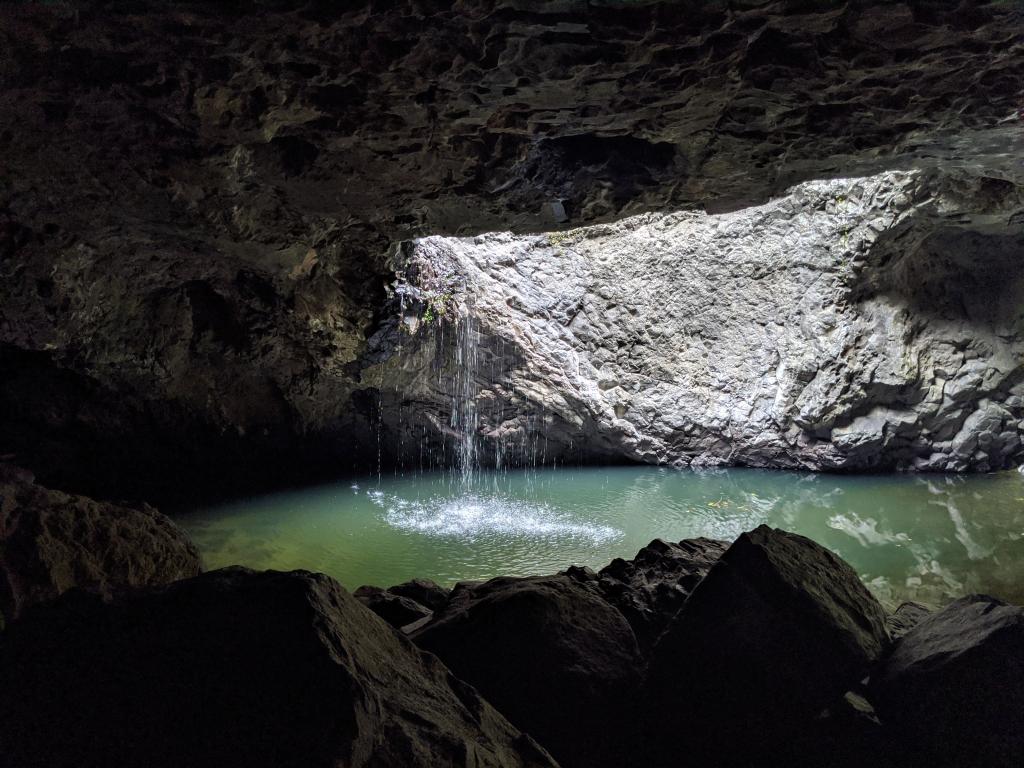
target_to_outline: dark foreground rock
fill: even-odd
[[[429,579],[418,578],[387,588],[389,593],[410,599],[424,606],[432,611],[438,611],[445,607],[449,599],[450,590],[444,588]]]
[[[901,768],[892,763],[890,749],[886,741],[884,728],[870,700],[864,696],[862,691],[850,691],[834,702],[816,718],[808,722],[805,727],[795,732],[787,732],[773,747],[773,759],[755,765],[783,765],[789,768]]]
[[[532,739],[523,735],[467,685],[454,677],[436,658],[417,649],[361,605],[329,577],[302,572],[259,573],[239,568],[216,571],[166,587],[131,591],[109,602],[77,591],[30,613],[6,632],[0,651],[0,742],[7,765],[242,768],[340,766],[409,767],[461,766],[486,767],[525,766],[550,768],[556,764]]]
[[[361,603],[394,627],[400,628],[431,616],[433,612],[428,608],[413,600],[390,592],[378,587],[368,586],[361,586],[353,594]]]
[[[807,538],[762,526],[739,537],[697,587],[654,650],[645,698],[649,713],[648,734],[654,764],[674,764],[680,743],[689,735],[698,744],[709,745],[720,764],[729,764],[735,756],[749,757],[787,740],[786,735],[804,729],[864,676],[887,643],[884,611],[845,562]]]
[[[932,609],[922,604],[915,602],[904,602],[898,606],[894,612],[886,619],[886,629],[893,640],[900,638],[906,634],[931,613]]]
[[[354,596],[367,607],[394,627],[403,629],[407,632],[420,626],[430,619],[435,611],[439,611],[448,603],[450,591],[438,585],[431,580],[417,578],[391,587],[386,590],[376,586],[361,586],[354,592]]]
[[[1024,765],[1024,609],[984,595],[964,597],[920,622],[902,638],[872,678],[872,696],[885,724],[898,745],[900,764],[918,766],[984,766],[994,768]]]
[[[151,507],[129,508],[47,489],[35,484],[31,473],[0,463],[0,613],[9,619],[17,617],[27,606],[51,599],[76,586],[102,591],[119,586],[140,586],[161,584],[196,575],[201,571],[201,559],[198,551],[185,534],[169,519]]]
[[[438,655],[457,675],[473,685],[516,725],[537,738],[563,765],[586,767],[628,764],[630,747],[622,725],[631,714],[627,703],[641,681],[641,660],[634,634],[622,615],[594,592],[565,574],[545,577],[494,579],[481,584],[456,586],[446,609],[424,628],[410,635],[418,645]]]
[[[603,596],[623,613],[633,629],[642,648],[649,648],[680,609],[691,592],[729,546],[728,542],[701,538],[672,543],[656,539],[639,551],[633,561],[617,558],[599,572],[597,584]]]

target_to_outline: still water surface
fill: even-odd
[[[631,557],[654,537],[672,540],[701,536],[730,539],[763,523],[804,534],[830,548],[852,564],[875,594],[889,606],[907,598],[939,604],[966,593],[982,591],[1024,604],[1024,475],[1014,472],[972,476],[910,475],[840,476],[745,469],[695,471],[645,467],[553,469],[476,474],[469,485],[449,473],[366,479],[250,499],[177,517],[201,548],[209,568],[238,563],[259,569],[306,569],[327,572],[351,589],[363,584],[391,585],[418,576],[444,583],[497,576],[552,573],[575,563],[599,569],[615,557]]]

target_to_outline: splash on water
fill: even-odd
[[[455,498],[438,496],[422,500],[409,500],[378,492],[369,493],[371,500],[382,509],[385,522],[397,529],[438,537],[451,537],[467,540],[496,535],[522,539],[576,539],[598,544],[614,541],[624,535],[622,531],[607,525],[578,523],[567,519],[550,506],[497,495],[466,494]]]

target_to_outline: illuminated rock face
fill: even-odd
[[[405,346],[382,371],[443,430],[454,401],[476,397],[478,456],[529,462],[540,444],[547,459],[614,457],[654,463],[739,464],[817,469],[891,467],[931,470],[995,469],[1020,457],[1024,386],[1024,276],[1018,265],[1023,239],[1012,226],[1024,203],[1019,187],[985,178],[936,176],[905,171],[858,179],[804,183],[770,204],[716,216],[693,212],[651,214],[560,234],[524,236],[494,234],[462,239],[431,237],[414,241],[404,264]],[[471,387],[456,381],[465,371],[464,339],[470,326],[474,344]]]

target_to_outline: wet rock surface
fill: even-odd
[[[630,703],[642,676],[642,659],[630,625],[615,608],[567,575],[545,577],[494,579],[480,584],[455,586],[448,606],[423,627],[409,636],[417,645],[437,655],[454,673],[475,687],[516,725],[545,745],[563,766],[615,766],[629,762],[631,746],[622,735],[631,715]]]
[[[452,394],[470,399],[480,420],[469,447],[486,461],[604,460],[847,469],[989,470],[1024,457],[1021,109],[1024,17],[1014,3],[836,2],[523,3],[518,0],[333,4],[310,2],[83,2],[0,5],[0,454],[14,453],[48,485],[110,499],[187,500],[371,467],[452,457]],[[0,610],[8,615],[0,645],[0,760],[22,765],[554,766],[524,728],[573,765],[629,765],[653,743],[650,765],[823,761],[832,745],[850,745],[850,764],[1021,763],[1020,609],[980,597],[925,617],[903,607],[887,624],[901,638],[887,657],[883,615],[844,564],[796,536],[756,530],[712,564],[711,544],[686,557],[663,543],[604,571],[463,585],[448,595],[422,584],[363,595],[380,610],[419,615],[412,633],[503,708],[505,715],[324,576],[227,571],[119,594],[114,584],[154,584],[199,571],[195,550],[155,511],[47,491],[25,473],[0,469]],[[645,683],[642,654],[666,626]],[[451,366],[470,349],[477,364],[459,379]],[[788,738],[805,725],[815,744]]]
[[[1020,765],[1024,758],[1024,609],[990,597],[977,595],[963,598],[921,620],[898,643],[871,678],[871,693],[879,712],[892,731],[900,764],[919,766],[942,765],[985,765],[997,768]]]
[[[9,765],[247,766],[434,766],[554,768],[554,761],[431,655],[417,650],[328,577],[304,572],[282,573],[224,569],[166,587],[126,592],[108,603],[74,592],[7,629],[0,647],[0,739]]]
[[[10,622],[31,606],[53,599],[76,586],[106,594],[115,588],[163,584],[197,575],[202,570],[200,554],[184,532],[169,519],[152,507],[130,508],[52,490],[37,485],[30,473],[0,462],[0,614]]]
[[[884,611],[845,562],[807,538],[763,526],[738,538],[701,581],[654,650],[644,694],[648,744],[654,765],[669,764],[681,734],[702,739],[709,759],[717,753],[723,764],[776,746],[803,729],[863,677],[888,644]]]
[[[869,174],[892,168],[957,168],[1010,185],[1018,175],[1022,21],[1013,3],[560,3],[480,2],[335,5],[287,1],[271,4],[147,3],[3,4],[0,15],[0,435],[46,482],[99,496],[167,500],[323,475],[340,464],[373,465],[379,434],[385,460],[397,461],[411,434],[441,444],[449,438],[431,423],[402,421],[416,399],[371,369],[394,348],[369,342],[380,330],[395,243],[420,235],[553,230],[641,213],[705,207],[713,214],[764,201],[805,179]],[[843,456],[904,458],[893,444],[940,445],[930,466],[979,467],[1013,454],[1015,413],[983,338],[962,354],[987,366],[970,373],[960,364],[942,372],[952,410],[957,431],[939,436],[900,393],[926,393],[913,375],[885,371],[863,395],[842,373],[843,344],[810,361],[780,355],[780,408],[818,371],[816,390],[850,389],[851,409],[795,408],[797,436],[741,434],[767,405],[748,413],[746,399],[710,423],[671,423],[681,447],[653,428],[651,445],[590,441],[605,453],[653,458],[695,453],[719,461],[738,446],[763,463],[835,464],[791,443],[833,427],[846,429]],[[710,378],[728,340],[696,324],[685,343],[695,366],[708,354]],[[912,334],[917,312],[905,326],[880,308],[855,331],[863,336]],[[631,404],[610,377],[606,408],[622,408],[632,428],[644,403]],[[786,269],[770,258],[734,268],[754,276]],[[604,306],[591,325],[615,324]],[[715,318],[723,309],[702,304],[696,310]],[[871,412],[874,407],[898,409],[897,417]],[[188,472],[189,485],[165,479]]]
[[[886,635],[885,615],[843,561],[805,538],[762,526],[728,546],[711,540],[654,541],[631,561],[615,561],[599,573],[576,566],[556,575],[459,584],[450,592],[419,579],[388,590],[362,588],[362,602],[324,575],[224,569],[168,585],[94,593],[76,589],[27,611],[0,633],[0,742],[11,765],[170,765],[535,766],[678,766],[681,760],[719,766],[783,765],[800,767],[1018,765],[1023,747],[1024,675],[1021,668],[1024,609],[982,595],[963,599],[937,612],[906,603],[887,619],[896,643]],[[398,632],[361,603],[413,601],[412,594],[437,602],[422,618]],[[626,616],[641,628],[668,624],[648,663]],[[674,616],[663,614],[658,584],[690,593]],[[608,572],[618,573],[613,591],[606,594]],[[707,573],[690,587],[691,572]]]

